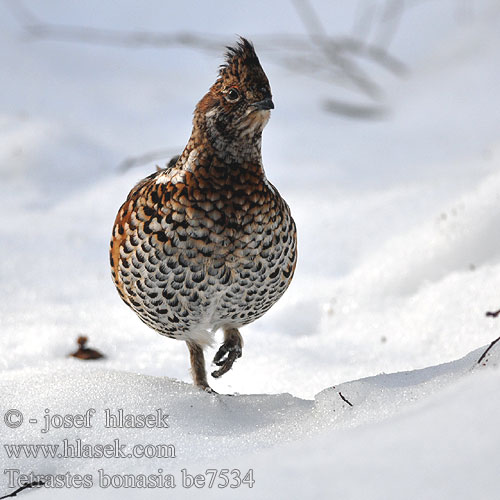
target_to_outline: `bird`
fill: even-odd
[[[110,261],[113,280],[120,296],[142,321],[161,335],[186,342],[189,352],[192,378],[195,386],[208,392],[216,393],[208,383],[204,352],[206,347],[213,345],[215,332],[222,328],[224,339],[212,362],[219,368],[210,374],[216,379],[228,372],[242,355],[243,341],[239,329],[263,316],[286,291],[293,277],[297,260],[297,230],[288,205],[267,178],[263,167],[261,149],[262,133],[274,106],[270,84],[251,42],[241,36],[233,46],[228,47],[214,83],[195,108],[191,135],[182,153],[169,162],[168,166],[143,179],[134,186],[116,216],[110,244]]]

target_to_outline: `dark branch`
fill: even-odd
[[[486,316],[488,317],[492,317],[495,318],[500,314],[500,310],[498,310],[494,312],[486,312]]]
[[[16,490],[4,496],[0,497],[0,500],[17,496],[17,494],[26,489],[45,485],[43,481],[33,481],[35,482],[27,483],[25,484]]]
[[[480,357],[477,362],[477,364],[481,364],[481,363],[485,358],[489,351],[493,348],[496,343],[500,341],[500,337],[498,337],[498,338],[491,342],[487,349],[486,349]]]
[[[353,404],[343,396],[341,392],[339,390],[339,393],[338,393],[341,399],[345,402],[351,407],[353,407]]]

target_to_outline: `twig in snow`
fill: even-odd
[[[85,336],[81,336],[76,340],[79,346],[78,350],[71,354],[70,356],[84,360],[93,360],[102,358],[106,357],[101,353],[94,349],[86,347],[87,340],[89,339]]]
[[[26,489],[44,485],[44,481],[35,481],[33,482],[24,484],[21,487],[7,495],[0,497],[0,500],[17,496],[17,494]]]
[[[500,314],[500,310],[498,310],[494,312],[486,312],[486,316],[488,317],[492,317],[495,318]]]
[[[345,398],[341,392],[339,391],[338,393],[341,399],[345,402],[351,407],[353,407],[353,405],[349,400]]]
[[[491,342],[487,349],[485,350],[479,359],[478,358],[477,364],[481,364],[482,360],[483,361],[487,354],[492,348],[496,343],[500,341],[500,337],[498,337],[498,338]]]

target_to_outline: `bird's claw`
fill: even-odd
[[[213,361],[216,365],[222,367],[218,370],[211,373],[214,378],[218,378],[229,371],[236,360],[242,356],[242,351],[241,346],[237,345],[229,345],[225,343],[221,345],[221,346],[215,356]]]
[[[202,387],[200,388],[206,392],[206,393],[214,395],[218,395],[218,392],[217,392],[211,388],[211,387],[207,385],[208,386]]]

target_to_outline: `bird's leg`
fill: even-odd
[[[186,341],[189,350],[190,356],[191,367],[191,371],[194,383],[198,387],[210,393],[215,393],[208,384],[206,376],[205,362],[203,348],[199,344],[190,341]]]
[[[243,339],[237,328],[224,328],[224,341],[215,356],[213,361],[216,365],[221,367],[221,368],[211,373],[214,378],[218,378],[230,370],[235,361],[242,356]]]

